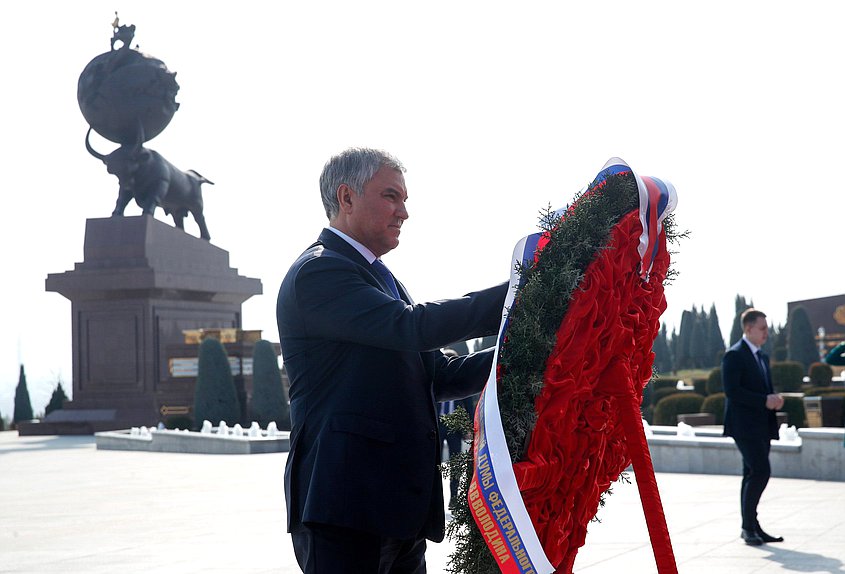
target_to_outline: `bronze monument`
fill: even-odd
[[[77,99],[83,115],[90,126],[85,140],[87,151],[106,164],[107,171],[119,179],[118,199],[111,216],[122,216],[125,208],[133,198],[146,215],[153,215],[156,208],[161,207],[173,217],[176,227],[182,229],[185,216],[190,212],[199,226],[201,237],[208,241],[210,237],[203,214],[202,184],[212,182],[193,170],[181,171],[157,152],[143,147],[144,143],[160,134],[170,122],[180,105],[174,100],[179,88],[175,78],[176,74],[168,70],[164,62],[130,47],[136,27],[120,25],[117,16],[114,20],[110,51],[99,55],[90,61],[79,77]],[[90,142],[91,129],[120,147],[106,155],[95,151]]]
[[[202,202],[198,187],[206,180],[194,172],[181,172],[142,144],[165,129],[178,105],[174,100],[178,84],[162,62],[129,48],[135,29],[114,21],[113,50],[94,58],[80,75],[78,98],[81,110],[92,129],[121,147],[107,155],[97,154],[85,138],[90,152],[106,163],[109,172],[118,176],[120,188],[118,203],[112,217],[87,219],[83,259],[72,270],[47,275],[46,290],[59,293],[71,301],[73,358],[72,400],[37,423],[22,424],[19,434],[83,434],[166,422],[173,416],[191,416],[193,389],[191,377],[174,376],[167,361],[172,356],[183,357],[184,331],[200,329],[242,329],[241,303],[262,291],[261,280],[241,275],[229,265],[229,253],[210,243],[202,218]],[[152,214],[158,205],[172,213],[179,228],[186,212],[191,211],[202,229],[202,240],[155,219]],[[144,215],[119,217],[131,197],[144,209]],[[243,392],[248,396],[250,388],[247,380]],[[175,348],[183,354],[171,355]]]

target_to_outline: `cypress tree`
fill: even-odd
[[[737,294],[735,300],[735,315],[731,331],[729,345],[730,347],[742,338],[743,332],[741,321],[741,314],[750,307],[744,296]]]
[[[17,425],[19,422],[32,420],[34,416],[26,381],[24,366],[20,364],[19,379],[15,394],[14,402],[13,425]]]
[[[62,409],[64,402],[68,400],[68,398],[62,386],[61,381],[59,381],[57,387],[52,394],[49,402],[45,408],[45,415],[49,414],[53,411]]]
[[[820,357],[815,341],[814,332],[808,316],[805,309],[801,306],[793,308],[788,318],[786,327],[787,333],[786,337],[787,343],[787,359],[801,363],[806,371],[810,364],[819,361]]]
[[[231,425],[240,422],[240,405],[237,395],[231,370],[225,349],[218,339],[208,338],[200,343],[198,363],[198,375],[195,389],[194,406],[194,428],[200,428],[204,419],[216,424],[220,421],[224,421]]]
[[[669,347],[671,355],[673,372],[680,369],[679,362],[679,355],[680,351],[679,342],[679,336],[674,326],[669,343]]]
[[[687,369],[692,368],[691,347],[692,334],[694,326],[695,316],[692,312],[685,310],[682,314],[681,323],[678,338],[677,354],[675,356],[675,363],[676,369]]]
[[[252,412],[253,420],[257,421],[261,427],[266,427],[271,422],[275,422],[278,428],[288,430],[290,429],[290,414],[288,401],[283,386],[277,357],[271,343],[265,340],[261,340],[255,343],[253,354],[253,373]]]
[[[659,373],[668,373],[672,371],[672,365],[671,354],[667,337],[667,328],[665,323],[663,323],[660,331],[653,344],[653,351],[655,355],[654,362],[654,366]]]
[[[698,369],[704,366],[706,352],[708,348],[708,339],[706,329],[706,315],[704,315],[704,311],[698,312],[694,305],[691,314],[693,324],[690,339],[690,367]]]
[[[707,327],[708,335],[709,353],[707,357],[709,363],[704,367],[714,367],[720,364],[721,357],[724,353],[725,349],[725,345],[719,322],[714,302],[710,309]]]
[[[787,361],[787,355],[786,329],[784,325],[780,325],[776,326],[772,325],[770,332],[770,338],[767,344],[771,341],[771,353],[770,355],[774,361]]]

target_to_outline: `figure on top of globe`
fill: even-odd
[[[110,51],[101,54],[90,61],[79,77],[77,99],[84,118],[95,131],[112,142],[122,144],[135,142],[139,136],[139,125],[143,130],[143,141],[149,141],[162,132],[170,122],[179,106],[175,99],[179,86],[175,80],[176,73],[169,71],[163,61],[133,49],[130,45],[134,37],[135,26],[120,25],[116,12]]]

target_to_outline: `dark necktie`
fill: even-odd
[[[762,351],[758,350],[755,355],[758,363],[758,367],[764,379],[767,390],[771,393],[772,391],[767,374],[767,370],[763,359],[763,355]]]
[[[372,266],[382,278],[390,290],[395,299],[401,299],[395,280],[392,274],[386,266],[379,259],[375,259],[372,264]]]

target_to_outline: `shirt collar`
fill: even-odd
[[[760,348],[755,345],[744,335],[743,334],[743,339],[747,345],[748,345],[752,352],[752,354],[756,355]]]
[[[369,264],[372,264],[377,258],[374,253],[361,243],[339,230],[330,226],[328,229],[337,235],[348,243],[353,247],[367,260]]]

